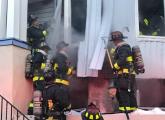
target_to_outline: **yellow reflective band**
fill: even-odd
[[[30,107],[32,108],[33,107],[33,103],[30,103],[29,106]]]
[[[144,22],[147,27],[149,24],[149,22],[145,17]]]
[[[130,107],[119,107],[120,112],[121,111],[125,111],[125,108],[128,112],[129,111],[132,109]]]
[[[129,73],[129,70],[127,69],[123,69],[119,71],[118,70],[118,74]]]
[[[33,78],[33,82],[34,82],[38,80],[44,80],[44,79],[43,75],[42,77],[34,76]]]
[[[120,68],[119,66],[116,62],[114,65],[114,69],[115,67],[118,71]]]
[[[130,111],[131,110],[137,110],[137,108],[135,107],[126,107],[126,110]],[[119,110],[124,111],[125,111],[125,108],[123,107],[119,107]]]
[[[110,52],[112,54],[114,54],[115,50],[113,47]]]
[[[53,120],[53,117],[50,117],[46,120]]]
[[[54,70],[57,71],[58,65],[56,62],[54,65]]]
[[[59,84],[68,85],[70,84],[69,81],[60,79],[56,79],[54,82]]]
[[[130,107],[131,110],[137,110],[137,108],[135,107]]]
[[[46,35],[48,34],[46,30],[45,30],[42,32],[44,36],[48,36]]]
[[[119,73],[117,74],[122,74],[124,72],[121,70],[117,72]]]
[[[67,74],[67,75],[71,75],[73,70],[73,68],[69,68]]]
[[[132,56],[128,56],[130,57],[127,57],[127,62],[132,62],[133,60]]]
[[[89,113],[87,111],[85,114],[85,117],[88,117]]]
[[[129,73],[128,69],[123,69],[123,73]]]
[[[96,119],[99,119],[100,118],[98,114],[96,114]]]
[[[45,69],[46,65],[47,64],[43,63],[41,65],[41,69]]]
[[[90,120],[93,120],[94,118],[93,114],[92,116],[91,114],[89,117]]]

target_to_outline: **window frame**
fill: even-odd
[[[139,33],[139,5],[138,1],[140,0],[135,0],[135,30],[136,34],[135,32],[137,40],[138,41],[140,41],[144,42],[142,41],[155,42],[165,42],[165,36],[155,36],[141,35]],[[164,18],[165,16],[165,0],[163,0],[164,6]]]

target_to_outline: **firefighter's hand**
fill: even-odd
[[[108,92],[109,92],[110,97],[112,97],[112,98],[116,96],[117,90],[116,88],[109,88]]]

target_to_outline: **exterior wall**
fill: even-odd
[[[13,87],[13,62],[12,63],[13,59],[12,50],[13,50],[12,46],[3,46],[1,47],[0,48],[0,73],[1,73],[0,76],[1,83],[0,86],[0,94],[1,94],[6,97],[9,101],[13,102],[13,97],[12,93]]]
[[[164,107],[165,105],[165,101],[164,92],[163,92],[165,89],[165,80],[159,79],[137,79],[137,88],[139,89],[140,95],[140,106],[143,107]]]
[[[12,68],[13,74],[13,88],[12,92],[13,100],[13,104],[18,107],[21,111],[25,113],[27,112],[28,104],[32,99],[33,92],[33,88],[32,81],[26,80],[25,77],[25,64],[26,56],[31,52],[29,51],[28,50],[13,46],[12,48],[13,58],[13,70]]]
[[[153,79],[151,78],[164,79],[165,77],[165,73],[164,75],[165,71],[165,42],[160,42],[156,40],[160,40],[159,39],[155,39],[145,38],[147,40],[153,40],[151,41],[145,41],[144,39],[140,42],[139,40],[139,45],[141,49],[144,60],[145,68],[146,69],[145,74],[138,76],[139,77],[144,79],[145,77],[145,79],[149,78]],[[164,39],[161,40],[164,41],[165,41],[165,37]]]
[[[88,98],[88,103],[92,102],[96,102],[97,105],[100,109],[100,111],[105,113],[106,112],[110,113],[114,111],[115,107],[115,106],[111,105],[115,103],[112,103],[116,101],[111,101],[113,100],[109,97],[108,90],[109,83],[111,79],[112,75],[112,71],[110,67],[110,65],[108,61],[108,60],[107,56],[104,62],[103,68],[99,73],[97,78],[87,78],[89,81],[88,88],[89,86],[88,95],[89,93]]]
[[[75,77],[74,76],[70,82],[70,95],[72,107],[74,109],[85,108],[87,106],[88,102],[88,90],[89,92],[88,85],[88,80],[86,80],[79,78],[78,79]]]
[[[30,53],[29,50],[11,45],[7,46],[0,46],[0,53],[1,57],[0,62],[0,78],[1,82],[0,87],[0,94],[2,95],[13,104],[17,107],[24,113],[26,114],[29,101],[31,101],[32,95],[32,83],[31,81],[27,81],[24,76],[25,66],[25,59],[27,55],[28,54]]]

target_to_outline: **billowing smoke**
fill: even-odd
[[[71,43],[69,47],[69,53],[68,51],[70,58],[71,62],[76,66],[77,62],[77,55],[79,43],[84,40],[86,21],[86,5],[87,1],[85,0],[71,0],[71,6],[72,18],[71,24],[72,22],[71,37]],[[63,41],[64,39],[64,22],[63,18],[64,12],[63,14],[64,8],[63,1],[61,0],[54,0],[54,4],[55,8],[54,15],[49,22],[49,26],[48,31],[49,31],[49,35],[47,39],[48,43],[52,49],[50,52],[51,57],[52,56],[55,55],[56,50],[56,46],[59,41]]]

